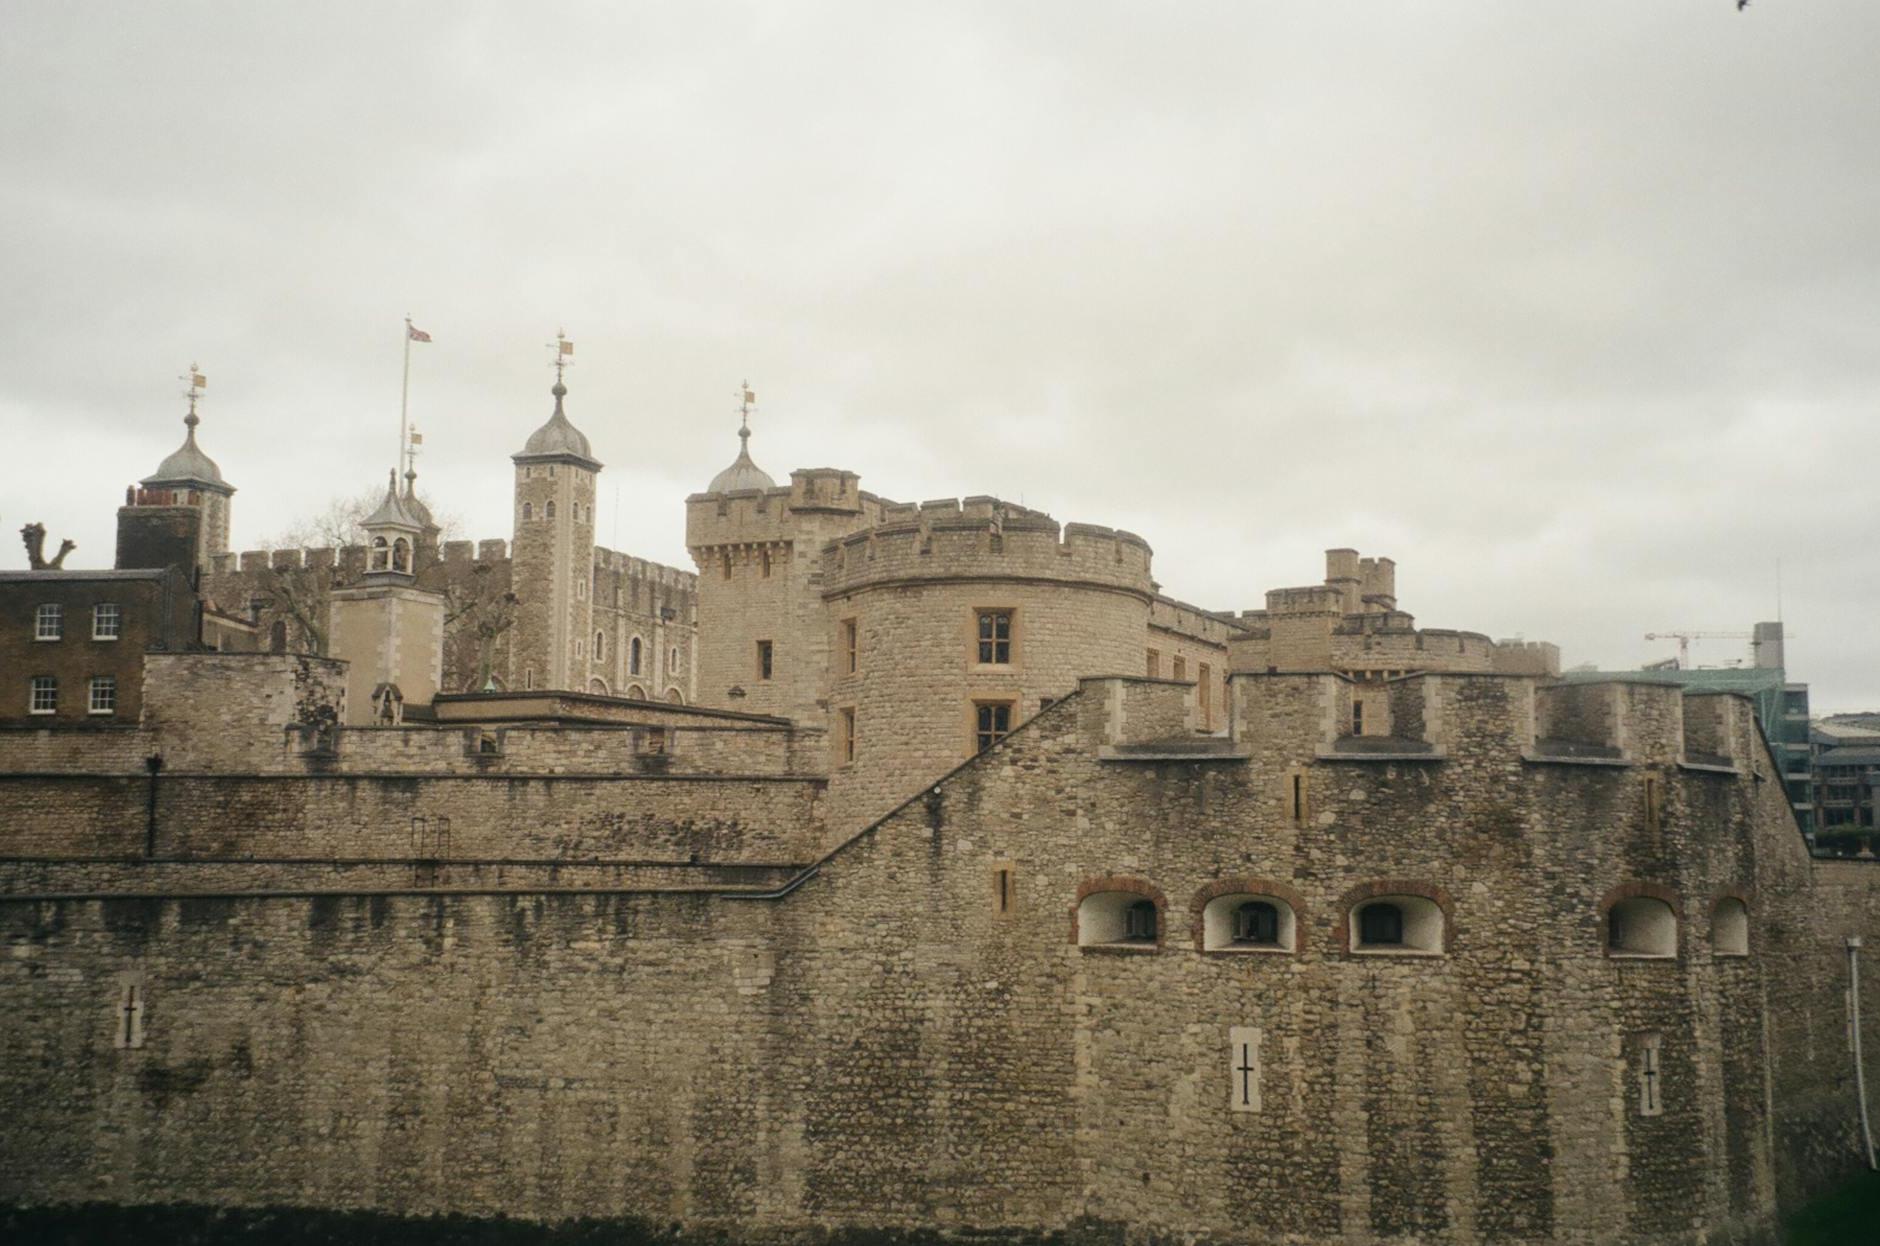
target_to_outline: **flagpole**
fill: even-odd
[[[401,473],[406,467],[410,346],[412,338],[412,322],[409,313],[405,319],[405,328],[403,352],[403,376],[401,386],[401,410],[398,452],[394,463]]]

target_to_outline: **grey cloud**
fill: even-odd
[[[1218,608],[1256,606],[1265,587],[1314,579],[1322,547],[1349,543],[1399,558],[1405,602],[1427,623],[1558,639],[1571,658],[1630,663],[1658,654],[1641,633],[1665,626],[1741,627],[1772,612],[1780,556],[1795,665],[1828,706],[1880,706],[1880,668],[1864,621],[1880,609],[1870,445],[1876,376],[1880,96],[1870,65],[1880,14],[1856,2],[1641,5],[1613,1],[1566,6],[1126,4],[559,6],[552,17],[506,5],[17,6],[0,57],[0,422],[12,454],[0,511],[78,536],[86,560],[108,559],[115,495],[181,438],[174,375],[194,357],[212,374],[203,438],[237,486],[237,540],[250,546],[381,473],[396,423],[399,318],[409,310],[438,340],[416,357],[413,408],[427,432],[426,485],[479,536],[508,533],[506,454],[547,411],[543,342],[563,323],[579,342],[571,407],[604,460],[602,527],[636,552],[684,565],[679,499],[732,457],[730,390],[747,374],[763,396],[754,451],[768,470],[837,462],[897,498],[991,491],[1147,536],[1168,592]]]

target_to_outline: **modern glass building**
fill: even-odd
[[[1678,685],[1694,691],[1735,692],[1747,696],[1778,763],[1788,799],[1802,829],[1812,842],[1815,829],[1815,795],[1811,757],[1808,684],[1788,680],[1784,664],[1783,626],[1779,621],[1754,624],[1751,665],[1716,667],[1678,667],[1675,662],[1633,671],[1567,671],[1560,678],[1571,683],[1622,680]]]

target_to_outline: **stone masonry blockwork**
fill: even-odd
[[[1683,765],[1682,701],[1670,689],[1638,688],[1613,705],[1627,761],[1601,767],[1536,759],[1531,679],[1445,675],[1420,712],[1444,732],[1441,760],[1356,760],[1324,750],[1326,676],[1236,676],[1231,731],[1243,751],[1214,760],[1128,760],[1124,749],[1192,715],[1192,688],[1135,680],[1120,721],[1111,681],[1094,680],[797,875],[792,885],[489,886],[366,894],[293,882],[198,894],[39,889],[17,855],[0,864],[2,1150],[0,1200],[277,1203],[485,1214],[629,1216],[764,1235],[841,1228],[1044,1231],[1087,1222],[1226,1241],[1675,1242],[1771,1240],[1775,1215],[1857,1163],[1845,1027],[1843,934],[1879,935],[1880,878],[1869,863],[1809,859],[1748,715],[1727,717],[1736,770]],[[1184,937],[1219,880],[1253,877],[1283,885],[1305,933],[1292,955],[1211,954]],[[1341,935],[1351,897],[1414,887],[1446,898],[1444,950],[1434,957],[1354,953]],[[1164,898],[1168,936],[1152,949],[1079,946],[1068,938],[1080,894],[1116,876],[1140,880]],[[1602,901],[1624,884],[1674,893],[1682,913],[1675,958],[1628,961],[1605,954]],[[593,791],[592,775],[532,778],[538,804],[509,822],[517,850],[553,860],[632,841],[529,838]],[[434,782],[359,774],[350,797],[476,821]],[[1261,1033],[1261,1110],[1230,1112],[1229,1028]],[[1715,897],[1750,896],[1751,955],[1719,958],[1708,946]],[[207,844],[248,833],[250,807],[210,794],[182,823]],[[641,783],[625,802],[641,816],[683,816],[677,788]],[[125,982],[142,989],[144,1046],[114,1046]],[[1639,1053],[1655,1038],[1663,1112],[1638,1113]],[[1312,810],[1302,825],[1279,796],[1291,771],[1307,776]],[[119,779],[59,779],[107,799]],[[1009,870],[1010,906],[994,904],[993,870]],[[702,856],[730,860],[732,844],[697,836]],[[1655,817],[1640,793],[1647,776],[1661,785]]]

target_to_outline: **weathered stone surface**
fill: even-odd
[[[768,782],[598,773],[617,763],[565,733],[507,740],[499,763],[559,757],[559,772],[398,774],[388,753],[357,774],[215,773],[160,780],[162,828],[189,852],[337,854],[412,858],[411,818],[450,819],[450,868],[474,871],[474,886],[332,874],[323,886],[252,861],[136,863],[140,778],[77,773],[0,781],[10,848],[0,868],[1,1201],[274,1203],[555,1218],[582,1214],[784,1235],[846,1227],[1053,1231],[1094,1223],[1231,1242],[1676,1242],[1767,1239],[1776,1212],[1858,1164],[1845,1010],[1846,933],[1880,942],[1880,869],[1808,859],[1752,717],[1636,685],[1604,701],[1624,758],[1595,765],[1534,760],[1537,722],[1563,723],[1530,678],[1447,674],[1399,697],[1398,729],[1414,722],[1440,760],[1321,756],[1346,681],[1327,674],[1235,677],[1232,755],[1185,761],[1104,760],[1193,719],[1193,689],[1159,680],[1091,680],[993,749],[935,783],[784,887],[778,875],[712,873],[801,843],[817,784],[784,768]],[[1272,887],[1298,918],[1297,950],[1256,956],[1201,950],[1199,911],[1223,887]],[[1439,955],[1352,951],[1350,907],[1378,895],[1434,896],[1445,917]],[[1082,948],[1072,938],[1078,899],[1109,879],[1137,879],[1161,906],[1156,940]],[[1668,895],[1678,912],[1676,957],[1632,960],[1607,953],[1604,906],[1620,894]],[[1229,1031],[1260,1031],[1260,1110],[1233,1111]],[[1749,902],[1750,955],[1713,955],[1710,914],[1725,894]],[[114,1045],[126,982],[143,991],[143,1046]],[[109,855],[48,897],[44,856]],[[1640,1113],[1640,1051],[1656,1039],[1662,1112]],[[16,830],[68,804],[80,811],[54,840]],[[1880,972],[1863,989],[1870,1059],[1880,1039]],[[597,875],[600,854],[644,862],[629,885]],[[1693,739],[1733,767],[1683,766]]]

